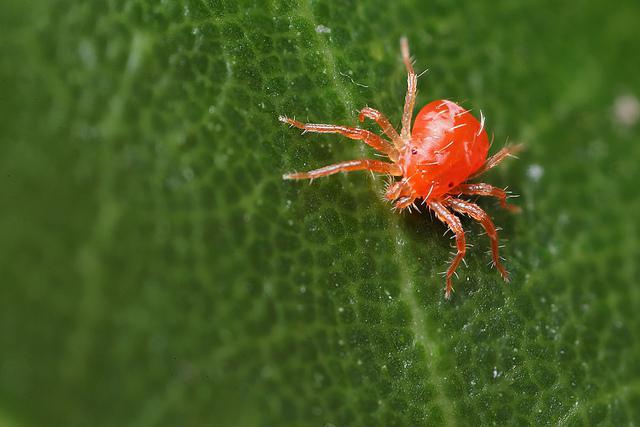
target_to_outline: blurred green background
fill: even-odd
[[[640,3],[636,0],[512,1],[249,1],[177,0],[46,1],[2,0],[0,10],[0,426],[238,426],[633,425],[640,424],[640,361],[639,190]],[[356,109],[373,105],[399,123],[406,80],[397,42],[407,34],[420,73],[418,105],[444,97],[485,113],[496,151],[508,141],[525,143],[528,150],[482,179],[518,192],[522,215],[503,213],[493,200],[479,201],[500,227],[512,283],[506,286],[489,263],[488,242],[476,223],[463,219],[471,244],[451,301],[444,301],[442,276],[452,250],[444,226],[424,214],[395,214],[380,197],[385,179],[360,172],[307,183],[281,181],[281,174],[373,154],[359,143],[334,136],[304,135],[277,122],[278,113],[312,121],[356,124]]]

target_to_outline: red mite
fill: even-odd
[[[417,76],[413,69],[406,38],[401,38],[401,49],[408,76],[408,85],[402,119],[402,127],[400,135],[384,115],[375,109],[365,107],[360,112],[359,119],[362,123],[366,117],[376,121],[391,142],[367,130],[330,124],[306,124],[280,115],[279,120],[308,132],[340,134],[349,138],[362,141],[388,157],[392,163],[366,159],[352,160],[330,165],[311,171],[284,175],[283,179],[313,179],[341,172],[366,170],[402,178],[389,184],[384,197],[393,202],[397,209],[415,207],[415,201],[420,200],[443,222],[455,233],[457,252],[446,272],[445,298],[450,298],[452,290],[452,277],[466,252],[465,234],[459,219],[454,213],[466,214],[480,223],[490,239],[493,263],[505,281],[509,280],[508,273],[500,261],[498,233],[490,217],[476,204],[459,198],[460,195],[492,196],[499,199],[502,207],[515,212],[520,208],[506,203],[507,195],[505,191],[485,183],[471,183],[467,181],[479,176],[519,150],[521,146],[507,146],[491,157],[487,158],[490,143],[484,127],[484,115],[479,122],[468,110],[449,100],[436,100],[424,106],[417,116],[411,132],[411,122],[417,87]]]

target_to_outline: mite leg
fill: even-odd
[[[375,149],[397,160],[398,154],[396,150],[390,143],[373,133],[363,129],[327,124],[305,124],[295,120],[283,116],[279,116],[279,120],[284,123],[288,123],[292,126],[302,129],[306,132],[323,133],[335,133],[340,134],[354,140],[361,140]]]
[[[409,51],[408,40],[404,36],[401,40],[401,49],[403,58],[407,71],[407,89],[402,120],[401,138],[405,141],[409,141],[411,138],[411,126],[412,114],[416,98],[417,82],[417,76],[412,66]]]
[[[442,202],[436,201],[432,201],[427,204],[435,213],[438,219],[443,222],[454,232],[456,237],[457,253],[446,273],[446,283],[445,298],[449,299],[452,291],[452,276],[466,253],[466,244],[465,235],[460,220],[452,212],[448,210]]]
[[[399,198],[402,196],[408,196],[412,195],[413,191],[411,186],[406,178],[389,184],[385,192],[385,198],[388,200],[394,200]]]
[[[369,107],[365,107],[360,111],[359,118],[360,122],[363,122],[365,118],[371,119],[377,122],[377,123],[385,134],[393,141],[394,146],[398,149],[402,148],[404,144],[402,140],[396,130],[385,116],[377,110]]]
[[[493,262],[503,278],[507,283],[509,281],[509,277],[508,273],[500,261],[499,254],[499,241],[497,231],[490,217],[477,205],[473,203],[454,198],[450,198],[446,202],[454,211],[468,215],[480,223],[485,230],[491,242],[491,246]]]
[[[472,183],[468,184],[461,184],[451,191],[451,193],[459,192],[460,194],[471,195],[489,196],[499,199],[501,207],[512,212],[518,212],[522,209],[518,206],[507,203],[507,194],[504,190],[485,183]]]
[[[412,206],[419,211],[415,204],[416,199],[418,198],[409,184],[408,180],[404,179],[396,182],[388,188],[385,194],[385,198],[388,200],[394,200],[394,210],[401,210],[407,208],[411,209]]]
[[[394,200],[400,197],[403,190],[404,182],[402,181],[393,181],[388,184],[384,194],[384,198],[388,200]]]
[[[470,177],[470,179],[477,177],[484,173],[490,169],[496,166],[508,157],[513,157],[513,155],[523,150],[525,147],[521,144],[510,146],[505,147],[500,150],[494,155],[488,159],[483,166]]]
[[[397,165],[380,161],[363,159],[364,160],[352,160],[330,165],[311,171],[287,174],[283,175],[283,178],[292,180],[303,179],[313,179],[334,174],[340,172],[344,172],[360,170],[368,170],[374,172],[383,173],[398,176],[402,176],[402,171]]]
[[[408,196],[401,196],[395,201],[394,205],[394,209],[399,210],[406,209],[404,208],[409,208],[410,212],[412,206],[418,210],[419,212],[419,210],[415,205],[416,197],[410,195]]]

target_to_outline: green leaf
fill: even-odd
[[[640,128],[638,124],[640,4],[634,0],[554,2],[548,1],[296,1],[116,0],[105,2],[3,0],[0,10],[0,166],[0,237],[0,414],[23,425],[399,426],[404,425],[627,425],[640,423],[639,192]],[[489,243],[478,225],[463,219],[471,245],[450,302],[442,296],[451,243],[442,225],[425,213],[397,214],[379,197],[385,179],[357,172],[304,183],[283,181],[281,174],[374,154],[360,143],[329,135],[305,135],[276,121],[280,113],[315,122],[357,124],[356,110],[365,105],[378,108],[399,123],[406,81],[397,41],[408,35],[418,71],[430,69],[419,81],[418,105],[446,97],[485,114],[496,152],[508,140],[526,143],[527,151],[486,176],[487,181],[520,194],[521,215],[506,214],[491,200],[480,201],[502,229],[503,253],[514,280],[506,286],[489,263]]]

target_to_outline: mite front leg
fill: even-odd
[[[379,136],[373,133],[363,129],[329,124],[305,124],[290,118],[283,116],[279,116],[279,120],[284,123],[288,123],[292,126],[302,129],[306,132],[323,133],[335,133],[340,134],[354,140],[361,140],[375,149],[387,155],[391,158],[397,160],[398,156],[397,150],[388,142],[383,139]]]
[[[391,139],[396,149],[400,149],[405,145],[396,130],[391,124],[387,118],[379,111],[369,107],[364,107],[360,112],[359,117],[359,121],[363,122],[365,118],[371,119],[377,122],[377,123],[385,134]]]
[[[481,175],[490,169],[496,166],[508,157],[512,157],[516,154],[524,149],[524,147],[521,143],[517,145],[509,146],[505,147],[500,150],[494,155],[488,159],[482,167],[472,175],[469,179],[472,179]]]
[[[471,195],[475,195],[495,197],[499,200],[501,207],[515,213],[520,212],[521,208],[517,206],[507,203],[507,194],[504,190],[485,183],[472,183],[470,184],[462,184],[455,188],[451,193],[459,192],[460,194]]]
[[[388,200],[394,200],[394,210],[402,210],[406,208],[410,210],[412,206],[419,211],[419,209],[415,206],[415,202],[418,198],[409,184],[408,180],[404,179],[394,183],[388,187],[384,197]]]
[[[407,38],[403,37],[401,40],[401,49],[403,58],[407,71],[407,89],[402,119],[402,123],[401,136],[404,142],[408,142],[411,138],[411,126],[412,114],[416,98],[417,84],[417,76],[412,66]]]
[[[446,274],[446,283],[445,298],[449,299],[453,288],[452,285],[452,277],[466,252],[466,245],[465,234],[460,221],[452,212],[448,210],[442,202],[432,201],[427,204],[435,213],[438,219],[443,222],[455,233],[456,239],[457,253],[450,265],[450,266]]]
[[[412,188],[406,178],[405,178],[400,181],[397,181],[389,184],[385,192],[385,198],[388,200],[394,200],[399,198],[403,196],[414,196],[413,198],[415,199]]]
[[[416,198],[413,196],[400,196],[394,203],[394,209],[399,211],[404,209],[408,207],[411,212],[411,206],[412,206],[418,210],[418,209],[415,205]]]
[[[447,199],[447,204],[454,210],[460,213],[468,215],[480,223],[485,230],[491,242],[491,246],[493,262],[496,267],[505,281],[509,282],[509,274],[500,261],[499,254],[499,241],[497,231],[490,217],[477,205],[473,203],[454,198]]]
[[[302,179],[313,179],[334,174],[340,172],[346,172],[360,170],[368,170],[374,172],[389,174],[395,176],[402,176],[402,171],[397,165],[380,161],[363,159],[361,160],[352,160],[330,165],[311,171],[287,174],[283,175],[283,179],[293,180]]]

